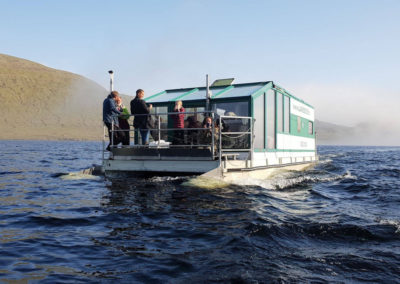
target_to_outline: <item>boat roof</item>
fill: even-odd
[[[206,100],[206,87],[196,87],[194,88],[189,88],[171,89],[152,95],[145,99],[147,103],[172,102],[179,100],[185,101],[200,100]],[[243,97],[250,96],[257,91],[268,84],[271,81],[265,81],[263,82],[245,83],[239,84],[235,84],[224,86],[210,87],[211,94],[211,99],[216,98],[228,98]]]
[[[268,88],[272,88],[312,107],[308,104],[292,95],[280,86],[276,85],[271,81],[261,81],[259,82],[233,84],[225,86],[220,86],[210,87],[211,94],[211,99],[226,99],[242,97],[248,97],[256,95],[261,89],[265,90]],[[166,90],[150,96],[144,99],[148,103],[161,103],[174,102],[179,100],[186,101],[206,100],[206,86],[202,87],[183,88]]]

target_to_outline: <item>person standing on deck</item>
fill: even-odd
[[[107,151],[110,151],[110,147],[112,144],[112,136],[113,136],[113,145],[115,145],[119,144],[122,140],[122,136],[120,132],[114,132],[113,135],[112,135],[112,124],[114,124],[114,130],[118,130],[119,128],[119,124],[117,115],[120,115],[121,113],[116,107],[116,100],[119,96],[119,93],[116,91],[112,91],[103,102],[103,121],[106,126],[108,130],[109,141],[109,145],[106,147]]]
[[[148,144],[149,136],[148,122],[149,120],[149,114],[152,108],[152,105],[147,105],[143,99],[145,94],[143,90],[139,88],[136,92],[136,96],[130,103],[131,110],[131,114],[135,116],[134,119],[134,126],[135,130],[139,130],[142,140],[142,145],[144,145]]]
[[[183,131],[184,125],[184,116],[186,116],[182,113],[186,111],[182,105],[182,101],[178,100],[180,101],[176,101],[174,111],[178,113],[176,114],[171,115],[174,121],[174,128],[179,129],[183,129],[181,130],[174,130],[174,135],[172,144],[177,145],[183,145],[184,143],[184,129]]]
[[[122,145],[129,145],[130,143],[130,126],[128,120],[130,116],[130,114],[128,110],[124,105],[122,101],[121,97],[117,97],[116,100],[116,104],[117,110],[118,110],[123,114],[118,117],[119,127],[122,130],[127,130],[123,132],[124,136],[122,141]]]
[[[188,130],[187,132],[188,144],[193,145],[198,145],[199,143],[199,134],[200,134],[198,129],[203,127],[202,126],[201,123],[197,120],[195,116],[190,116],[186,119],[187,125],[186,124],[185,128],[197,128],[194,130]]]

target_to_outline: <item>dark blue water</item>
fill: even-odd
[[[71,174],[100,162],[100,143],[88,142],[63,142],[1,141],[0,147],[0,282],[24,281],[49,283],[64,282],[179,283],[220,282],[224,283],[371,282],[395,283],[400,281],[400,147],[319,147],[320,163],[314,169],[300,173],[283,173],[270,181],[252,180],[222,188],[204,189],[183,184],[188,178],[155,177],[148,179],[138,179],[107,181],[102,178]]]

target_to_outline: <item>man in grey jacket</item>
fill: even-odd
[[[111,136],[112,125],[114,122],[114,130],[119,130],[119,127],[118,116],[122,113],[118,110],[117,110],[115,101],[118,96],[119,98],[119,93],[116,91],[112,91],[103,102],[103,121],[106,126],[108,130],[109,141],[110,141],[108,146],[106,147],[107,151],[110,151],[110,147],[112,144],[112,134]],[[123,132],[114,132],[113,137],[113,145],[118,145],[121,141],[122,143],[122,138]]]

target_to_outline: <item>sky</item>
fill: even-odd
[[[108,89],[108,70],[112,69],[115,73],[115,89],[124,94],[134,95],[135,89],[142,88],[149,95],[170,88],[205,86],[205,75],[209,74],[211,79],[234,77],[237,83],[272,80],[296,96],[315,106],[317,119],[349,126],[365,122],[375,122],[395,128],[400,125],[400,88],[399,82],[400,59],[400,0],[373,0],[298,1],[282,0],[273,1],[177,0],[149,1],[56,0],[0,0],[1,13],[0,22],[0,53],[11,55],[31,60],[53,68],[64,70],[83,75]]]

